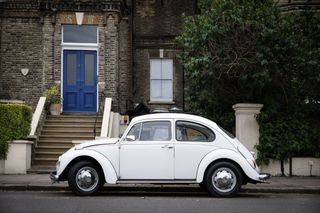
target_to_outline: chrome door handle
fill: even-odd
[[[169,149],[173,149],[175,147],[172,145],[164,145],[160,147],[162,148],[165,149],[163,148]]]

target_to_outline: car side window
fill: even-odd
[[[137,124],[136,124],[132,127],[126,137],[130,136],[134,136],[136,142],[137,141],[170,141],[172,137],[171,130],[171,123],[168,121],[152,121],[148,122],[145,122]]]
[[[134,140],[139,140],[141,127],[141,123],[137,123],[139,124],[136,124],[132,127],[127,135],[128,136],[134,136]]]
[[[213,131],[203,125],[197,123],[185,121],[177,121],[176,124],[176,140],[179,141],[184,141],[203,142],[209,142],[214,141],[215,137],[215,135]]]
[[[167,141],[171,140],[171,123],[168,121],[153,121],[151,122],[144,122],[142,125],[140,139],[140,141]]]

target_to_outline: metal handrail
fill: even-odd
[[[98,116],[101,111],[101,105],[102,101],[99,101],[99,106],[98,110],[96,114],[94,126],[93,132],[94,134],[94,139],[96,136],[96,128]],[[104,92],[101,92],[102,96],[101,95],[101,100],[104,100],[106,95],[105,94]]]

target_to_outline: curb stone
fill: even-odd
[[[207,193],[199,187],[183,187],[179,186],[175,187],[176,186],[170,187],[165,186],[145,187],[139,187],[141,186],[136,187],[116,186],[104,186],[101,192],[107,192],[120,194],[123,193],[160,193],[158,194],[167,193],[185,193],[198,194],[202,194]],[[312,194],[320,194],[320,189],[291,188],[242,188],[239,193],[291,193]],[[70,191],[69,186],[56,186],[52,185],[52,186],[46,185],[48,186],[26,185],[13,185],[7,184],[9,185],[4,185],[0,186],[0,191],[47,191],[49,192]]]

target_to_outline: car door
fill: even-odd
[[[175,179],[179,180],[192,180],[196,179],[197,170],[199,165],[201,161],[208,153],[217,148],[214,143],[216,136],[214,132],[209,128],[203,124],[198,123],[195,121],[175,120]]]
[[[124,140],[121,142],[120,149],[120,180],[174,180],[174,147],[172,133],[172,120],[157,120],[155,121],[148,121],[137,123],[132,126]]]

